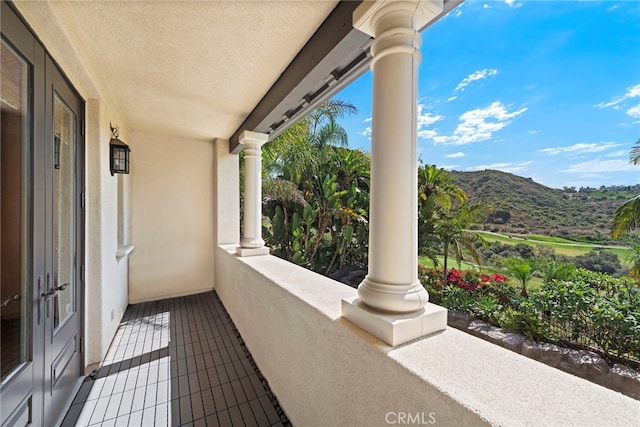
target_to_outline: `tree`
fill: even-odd
[[[418,191],[421,204],[425,204],[434,205],[438,203],[445,209],[450,209],[453,201],[457,201],[461,203],[466,201],[467,197],[464,191],[453,183],[452,184],[453,176],[447,172],[442,168],[438,168],[434,165],[426,165],[418,169]]]
[[[447,211],[435,222],[434,232],[439,238],[443,244],[443,251],[444,283],[445,287],[447,283],[448,260],[449,254],[452,251],[459,265],[463,258],[463,251],[466,250],[474,259],[478,265],[482,265],[483,261],[477,246],[478,242],[483,245],[486,244],[480,235],[468,230],[471,225],[482,222],[486,217],[491,209],[483,205],[470,205],[465,203]]]
[[[536,263],[534,259],[525,259],[518,257],[511,257],[504,260],[503,265],[511,274],[514,277],[521,283],[521,296],[528,297],[527,285],[537,271]]]
[[[294,183],[280,179],[269,179],[264,182],[263,189],[263,201],[267,206],[267,210],[273,210],[273,214],[271,218],[271,238],[269,242],[274,250],[283,252],[286,258],[289,259],[294,255],[291,250],[292,246],[291,236],[292,232],[291,227],[291,217],[290,212],[294,211],[298,206],[303,207],[308,205],[303,194]]]
[[[619,206],[614,213],[612,237],[616,238],[629,233],[635,229],[640,228],[640,194]]]
[[[629,272],[629,276],[635,279],[640,282],[640,237],[636,235],[629,237],[628,241],[630,244],[632,251],[628,254],[627,260],[631,262],[632,266]]]
[[[612,237],[616,238],[629,233],[635,229],[640,228],[640,194],[619,206],[614,213],[613,224]],[[629,162],[635,165],[640,165],[640,139],[635,142],[635,146],[630,150],[629,157]]]
[[[370,156],[362,151],[348,149],[347,133],[337,120],[356,111],[354,106],[339,100],[332,99],[317,108],[274,140],[266,145],[263,151],[264,167],[267,175],[263,192],[266,202],[265,215],[271,220],[264,237],[274,250],[274,254],[321,273],[326,274],[349,263],[364,264],[367,252],[369,191],[370,173]]]
[[[451,209],[452,203],[457,202],[461,203],[466,201],[466,195],[462,189],[452,183],[453,177],[442,168],[438,168],[434,165],[423,165],[418,170],[418,238],[419,250],[421,254],[430,258],[436,265],[438,262],[437,257],[441,252],[441,241],[435,230],[436,221],[443,216],[446,211]]]
[[[334,98],[323,103],[276,138],[265,145],[263,149],[263,168],[268,176],[282,178],[300,184],[311,178],[326,159],[330,148],[348,146],[348,139],[346,131],[339,125],[338,120],[348,114],[357,113],[355,105]]]
[[[585,254],[575,257],[573,261],[576,267],[580,267],[590,271],[604,273],[612,275],[623,268],[619,260],[618,255],[612,252],[608,252],[603,250],[592,250]]]
[[[553,259],[546,259],[538,263],[539,268],[538,270],[544,284],[550,284],[555,280],[567,281],[573,276],[576,270],[576,265],[566,262],[559,262]]]

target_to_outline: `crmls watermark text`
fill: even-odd
[[[388,412],[385,416],[385,420],[387,424],[392,425],[431,425],[436,423],[436,412]]]

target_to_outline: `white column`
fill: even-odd
[[[262,196],[261,149],[262,145],[268,141],[268,134],[249,131],[244,131],[239,138],[240,143],[244,145],[245,176],[244,181],[244,208],[243,233],[237,253],[242,256],[264,255],[269,253],[268,248],[264,246],[265,243],[261,236],[262,228]]]
[[[442,11],[442,1],[420,0],[388,0],[362,4],[354,13],[354,26],[376,38],[372,46],[373,93],[371,190],[368,274],[358,288],[359,302],[364,303],[370,311],[403,314],[405,320],[417,319],[425,315],[428,294],[417,277],[418,252],[417,237],[417,83],[421,38],[418,30]],[[424,334],[424,324],[418,332],[414,323],[412,333],[394,331],[397,336],[391,338],[392,345]],[[376,335],[375,331],[360,323],[360,317],[343,304],[343,315]],[[436,330],[442,329],[442,313],[438,310]],[[446,328],[446,311],[444,311],[444,325]]]

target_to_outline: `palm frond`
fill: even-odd
[[[639,165],[640,163],[640,139],[635,143],[635,147],[633,147],[630,151],[629,155],[630,163],[632,163],[635,165]]]
[[[640,194],[619,206],[614,213],[612,237],[616,238],[620,236],[628,233],[640,227]]]

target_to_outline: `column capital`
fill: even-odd
[[[353,13],[353,27],[373,37],[377,37],[380,31],[384,31],[384,29],[377,28],[377,24],[384,18],[397,12],[403,12],[411,14],[412,18],[412,26],[414,30],[419,30],[443,11],[444,7],[444,0],[377,0],[373,1],[364,1]]]
[[[268,142],[269,136],[268,134],[259,132],[244,130],[239,136],[239,143],[249,146],[261,146],[267,142]]]

